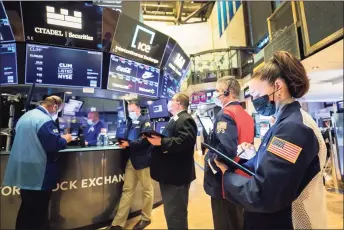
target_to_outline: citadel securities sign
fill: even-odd
[[[24,26],[25,36],[25,40],[28,41],[76,47],[94,49],[101,49],[102,47],[101,37],[102,27],[102,8],[91,4],[74,2],[30,2],[22,1],[22,6]],[[93,20],[87,20],[91,18]]]
[[[111,52],[119,55],[120,56],[128,58],[144,64],[159,68],[163,57],[168,40],[168,36],[165,35],[127,16],[122,14],[119,19],[116,31],[112,43],[111,48]]]

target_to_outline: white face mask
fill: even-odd
[[[131,120],[135,121],[139,119],[138,118],[139,116],[135,113],[137,112],[129,112],[129,116]]]
[[[58,117],[58,114],[55,114],[51,116],[52,120],[56,121]]]
[[[167,105],[168,112],[171,112],[172,110],[172,101],[169,101]]]
[[[214,92],[213,95],[213,99],[215,104],[220,107],[223,107],[221,100],[220,101],[219,96],[222,96],[217,93],[219,92]]]
[[[94,124],[92,120],[93,119],[88,119],[87,121],[88,125],[93,125]]]

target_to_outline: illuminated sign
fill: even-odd
[[[164,69],[171,75],[175,77],[178,81],[179,80],[185,75],[189,65],[190,61],[190,60],[183,50],[182,49],[178,44],[176,44],[168,60]]]
[[[69,46],[93,49],[102,49],[102,9],[98,6],[77,2],[29,2],[23,1],[22,6],[25,36],[26,41],[32,41],[42,43],[58,45]]]
[[[123,57],[131,59],[144,64],[156,67],[160,67],[161,63],[165,50],[166,45],[168,40],[167,36],[137,21],[125,15],[121,14],[119,19],[114,38],[113,38],[111,46],[111,52]]]

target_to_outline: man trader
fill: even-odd
[[[15,186],[20,188],[21,204],[17,217],[16,224],[16,229],[42,229],[47,227],[45,225],[48,221],[48,209],[52,191],[56,186],[59,178],[58,171],[58,151],[66,148],[67,143],[72,140],[72,136],[68,134],[61,136],[55,123],[52,118],[61,110],[62,104],[62,100],[56,96],[51,96],[44,99],[40,106],[24,114],[19,120],[16,126],[16,133],[5,173],[4,182],[5,186]]]
[[[143,229],[151,223],[151,215],[153,204],[153,189],[149,166],[150,156],[152,147],[149,142],[141,137],[141,133],[152,129],[150,122],[147,116],[142,116],[140,107],[137,101],[131,101],[128,106],[128,110],[131,121],[128,122],[125,140],[118,140],[121,147],[126,149],[130,156],[126,166],[123,190],[118,210],[112,224],[108,229],[122,229],[125,225],[130,209],[135,189],[138,181],[140,182],[142,186],[143,206],[141,216],[141,220],[135,225],[134,229]]]
[[[100,121],[98,112],[93,111],[88,113],[88,120],[87,118],[88,127],[86,130],[85,134],[84,132],[85,138],[85,144],[88,146],[96,146],[97,144],[97,140],[98,136],[101,131],[101,129],[105,127],[103,123],[103,122]]]
[[[182,93],[178,93],[168,102],[168,110],[173,116],[163,131],[164,137],[155,136],[147,137],[148,141],[154,146],[152,153],[151,168],[151,175],[153,179],[159,182],[164,207],[164,211],[168,229],[188,229],[187,212],[190,183],[195,179],[194,152],[194,146],[196,142],[197,128],[196,124],[193,118],[186,112],[189,105],[189,97]]]
[[[218,112],[218,113],[215,119],[212,136],[210,138],[210,145],[229,157],[239,162],[239,158],[236,157],[237,153],[237,146],[243,142],[252,143],[254,139],[254,123],[252,118],[242,107],[239,103],[238,100],[240,92],[240,85],[234,78],[228,77],[222,77],[217,82],[216,87],[216,91],[214,95],[214,102],[223,109]],[[216,229],[238,230],[243,228],[243,209],[226,200],[223,196],[222,191],[222,175],[214,160],[217,156],[210,150],[206,153],[205,162],[204,189],[211,198],[211,204],[213,217],[214,227]],[[222,158],[222,162],[226,162],[226,160]],[[237,171],[238,173],[242,173],[241,171]]]

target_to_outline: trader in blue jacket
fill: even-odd
[[[130,156],[126,166],[123,190],[118,210],[112,224],[108,229],[123,229],[127,220],[137,183],[140,182],[142,186],[143,205],[141,215],[141,219],[134,227],[134,229],[143,229],[151,223],[151,215],[153,204],[153,188],[150,173],[150,156],[152,148],[148,140],[141,137],[142,132],[151,130],[152,128],[149,118],[141,115],[141,110],[137,101],[131,101],[128,106],[129,116],[132,121],[128,121],[126,134],[125,135],[127,140],[120,140],[120,146],[126,149]]]
[[[9,186],[15,186],[19,188],[22,202],[18,214],[16,224],[16,229],[43,229],[48,220],[48,213],[49,203],[53,189],[56,188],[59,176],[58,171],[58,151],[66,148],[67,143],[72,140],[72,136],[68,134],[61,136],[55,123],[52,118],[56,115],[61,108],[62,104],[62,100],[56,96],[51,96],[44,99],[41,106],[26,113],[20,118],[16,126],[16,133],[6,169],[4,180],[4,185]]]
[[[223,187],[225,198],[243,207],[245,211],[245,229],[327,229],[326,193],[323,184],[323,170],[326,158],[326,146],[320,131],[312,117],[303,110],[295,98],[301,98],[307,93],[310,84],[305,70],[300,61],[287,52],[279,51],[274,54],[271,60],[253,74],[250,84],[250,93],[254,107],[258,113],[264,116],[275,115],[276,121],[263,138],[259,149],[255,156],[244,164],[255,174],[249,178],[233,173],[229,170],[227,165],[217,161],[216,163],[223,173]],[[244,151],[254,147],[249,144],[242,144]]]
[[[88,126],[86,130],[84,131],[85,139],[85,144],[88,146],[96,146],[97,144],[97,140],[98,136],[101,131],[101,129],[105,127],[103,123],[103,122],[100,121],[98,112],[93,111],[88,113],[88,121],[87,119]]]

